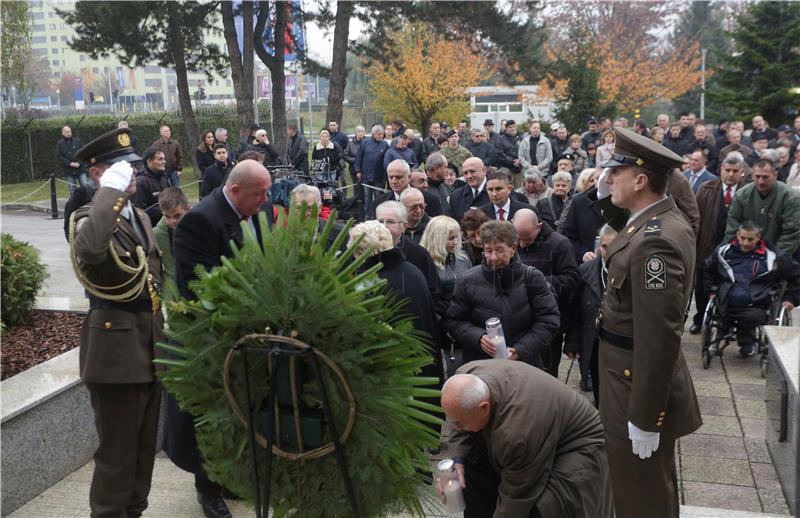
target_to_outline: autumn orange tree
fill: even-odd
[[[545,49],[553,65],[541,86],[552,92],[557,100],[570,98],[570,75],[563,73],[579,67],[590,67],[596,74],[596,88],[600,107],[619,113],[630,113],[637,108],[645,108],[664,100],[671,100],[698,86],[701,78],[700,64],[701,56],[698,42],[689,38],[673,45],[657,39],[653,30],[663,23],[665,5],[646,2],[588,2],[582,6],[593,16],[585,16],[579,21],[555,12],[550,25],[554,35]],[[560,26],[565,18],[569,20],[570,26]],[[602,113],[610,116],[614,113]]]
[[[410,127],[418,128],[425,133],[433,120],[459,120],[465,117],[470,109],[466,88],[477,84],[483,74],[481,58],[474,54],[466,42],[446,40],[437,35],[437,31],[425,24],[417,23],[408,25],[392,36],[396,44],[394,56],[384,61],[372,60],[368,70],[370,90],[374,97],[373,104],[386,118],[401,118]]]

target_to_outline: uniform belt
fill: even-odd
[[[90,297],[90,309],[113,310],[118,310],[130,312],[152,312],[152,303],[150,299],[141,299],[128,302],[119,302],[106,300],[95,297]]]
[[[617,347],[628,350],[633,350],[634,342],[632,337],[621,335],[608,330],[604,327],[600,327],[599,332],[599,337]]]

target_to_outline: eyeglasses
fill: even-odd
[[[422,204],[416,204],[408,206],[408,210],[423,210],[427,207],[426,206],[423,202]]]
[[[389,225],[403,224],[407,222],[404,220],[384,219],[378,219],[378,220],[381,224],[388,225]]]

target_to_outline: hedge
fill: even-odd
[[[92,115],[86,117],[76,129],[74,125],[78,123],[81,117],[57,117],[35,120],[24,130],[25,121],[6,120],[0,133],[2,184],[34,181],[47,179],[52,172],[56,173],[60,178],[62,168],[55,157],[55,145],[61,137],[61,128],[65,125],[72,125],[74,134],[85,144],[106,132],[115,128],[121,117],[109,115]],[[149,114],[133,114],[127,119],[134,134],[137,138],[140,152],[159,137],[159,120],[164,113]],[[231,113],[227,110],[219,110],[219,113],[203,113],[196,116],[197,124],[200,130],[227,127],[233,146],[238,140],[238,121],[235,113]],[[174,137],[181,142],[184,155],[190,162],[196,143],[187,143],[183,119],[178,114],[167,114],[160,123],[170,125]],[[28,142],[29,132],[33,159],[33,179],[31,178]]]

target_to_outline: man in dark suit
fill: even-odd
[[[376,198],[373,207],[377,207],[380,204],[386,201],[395,201],[400,202],[400,197],[403,192],[410,187],[410,167],[405,161],[398,159],[389,163],[387,167],[387,174],[390,191],[382,194]],[[431,218],[443,214],[443,208],[440,200],[438,196],[422,191],[426,206],[426,212]]]
[[[163,320],[159,302],[162,267],[161,257],[148,216],[130,202],[137,189],[130,162],[141,161],[131,144],[131,131],[126,128],[111,131],[90,142],[75,153],[73,161],[91,163],[89,171],[93,181],[99,188],[94,198],[73,212],[68,233],[75,271],[79,281],[89,294],[90,309],[83,324],[80,341],[80,377],[89,392],[99,444],[94,456],[94,469],[89,497],[92,516],[140,516],[147,507],[155,455],[161,393],[161,386],[156,379],[153,365],[155,344],[163,339]]]
[[[689,169],[684,174],[691,184],[693,192],[696,194],[701,185],[706,182],[713,180],[717,177],[706,169],[707,159],[705,154],[700,150],[695,150],[689,156]]]
[[[489,203],[490,199],[486,191],[486,176],[484,164],[480,158],[474,157],[466,159],[462,165],[462,172],[467,185],[460,187],[453,192],[450,199],[449,215],[460,222],[465,212],[473,207],[477,208]]]
[[[724,240],[728,210],[735,194],[743,182],[744,172],[744,162],[739,153],[733,152],[722,161],[720,172],[720,177],[702,184],[696,193],[697,203],[700,215],[700,223],[696,241],[695,298],[696,310],[690,330],[691,334],[699,334],[703,320],[705,308],[708,302],[708,297],[703,282],[703,272],[705,260],[714,253],[715,249]]]
[[[265,211],[270,222],[273,216],[271,205],[265,203],[271,183],[270,174],[263,165],[254,160],[243,160],[232,169],[224,186],[214,191],[186,214],[177,226],[173,243],[173,251],[177,286],[182,297],[192,299],[196,298],[189,287],[189,283],[196,278],[195,269],[198,264],[208,270],[221,264],[221,256],[230,257],[234,254],[229,241],[241,247],[244,237],[242,222],[249,224],[259,239],[263,231],[258,218],[259,212]],[[180,411],[174,398],[167,397],[167,419],[164,448],[170,458],[178,467],[195,474],[195,485],[204,515],[213,518],[231,517],[230,512],[222,498],[223,488],[209,480],[202,466],[203,460],[197,447],[194,430],[194,420],[191,415]]]
[[[485,212],[490,219],[501,221],[510,221],[518,210],[523,209],[531,209],[540,219],[542,211],[545,207],[532,206],[527,203],[520,201],[514,194],[520,194],[513,192],[513,186],[507,173],[500,171],[488,173],[486,180],[486,191],[490,200],[490,203],[478,207]],[[549,212],[544,215],[548,216]]]

